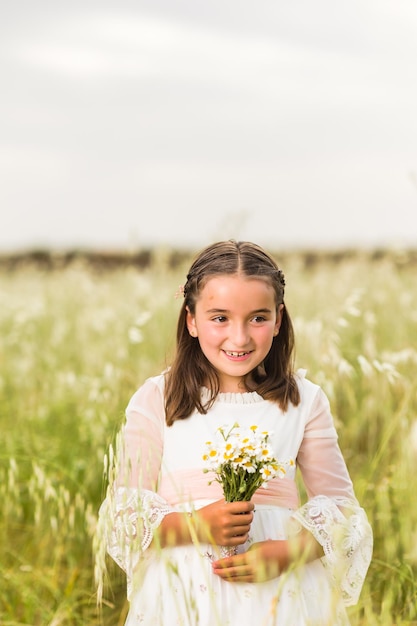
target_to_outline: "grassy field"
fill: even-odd
[[[132,393],[148,375],[159,373],[169,360],[173,348],[176,319],[181,303],[174,296],[190,259],[172,261],[168,254],[154,254],[145,265],[92,265],[79,257],[57,267],[33,262],[3,268],[0,272],[0,539],[0,623],[5,626],[122,625],[126,609],[123,575],[110,561],[110,579],[101,611],[97,612],[93,572],[92,538],[104,489],[103,457],[123,419],[124,409]],[[286,274],[288,307],[297,333],[297,365],[308,369],[308,376],[323,386],[331,400],[340,441],[359,498],[369,516],[374,532],[374,556],[359,604],[350,610],[352,626],[417,624],[417,288],[415,255],[394,253],[369,254],[359,253],[332,256],[286,254],[281,263]]]

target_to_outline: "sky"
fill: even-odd
[[[0,252],[37,248],[69,249],[78,248],[132,250],[154,246],[200,247],[220,238],[248,239],[272,248],[417,247],[417,3],[413,0],[316,0],[256,0],[145,0],[93,1],[19,0],[3,4],[0,13]]]

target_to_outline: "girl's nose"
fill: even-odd
[[[249,340],[249,333],[246,324],[234,324],[231,330],[230,338],[233,343],[235,347],[242,347],[246,346]]]

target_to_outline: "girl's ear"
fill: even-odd
[[[277,311],[277,316],[274,331],[274,336],[278,336],[280,328],[282,321],[283,312],[284,306],[283,304],[280,304]]]
[[[187,313],[186,316],[186,321],[187,327],[189,334],[193,337],[197,337],[197,330],[195,322],[195,316],[192,315],[190,311],[188,305],[186,308]]]

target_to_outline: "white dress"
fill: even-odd
[[[265,400],[255,392],[220,394],[206,416],[197,413],[166,427],[163,405],[164,375],[148,379],[132,397],[126,411],[126,422],[120,434],[118,458],[118,476],[109,488],[99,516],[106,538],[108,552],[127,574],[130,609],[125,626],[299,626],[345,626],[349,624],[345,607],[357,602],[372,555],[372,532],[365,513],[356,500],[346,466],[339,448],[328,401],[322,390],[299,372],[297,378],[301,396],[301,403],[283,413],[275,403]],[[272,433],[274,455],[279,460],[294,459],[302,477],[308,498],[304,504],[300,503],[295,478],[296,467],[290,469],[285,478],[272,479],[266,489],[260,488],[253,497],[256,511],[251,527],[249,541],[239,550],[245,550],[253,543],[269,539],[284,539],[302,527],[308,529],[323,547],[325,557],[294,568],[278,577],[264,583],[241,583],[225,581],[212,573],[211,560],[219,556],[215,546],[197,544],[161,549],[153,542],[153,532],[167,513],[197,509],[222,497],[221,486],[216,482],[210,483],[202,459],[205,442],[214,438],[217,427],[236,423],[243,427],[255,425]]]

